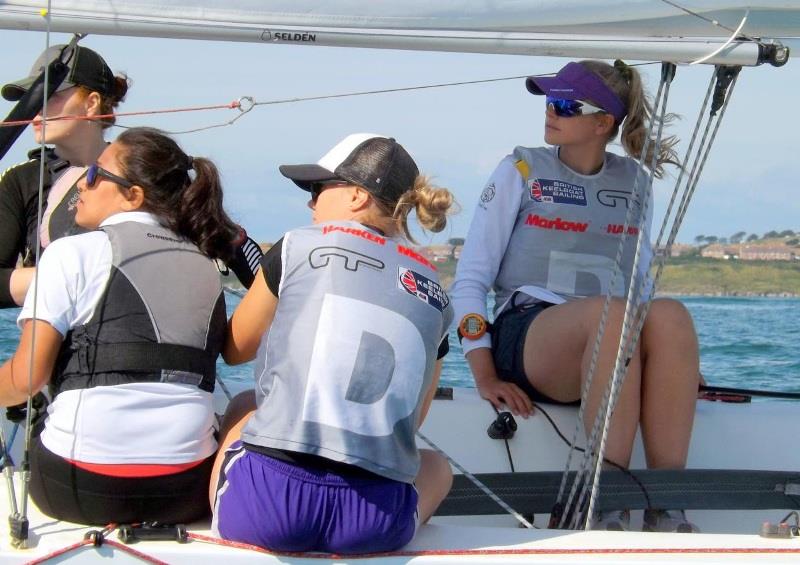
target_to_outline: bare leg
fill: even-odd
[[[604,302],[604,297],[592,297],[548,308],[533,321],[526,337],[524,365],[528,378],[536,389],[555,400],[567,402],[579,399],[590,363]],[[630,362],[611,422],[606,447],[606,459],[623,466],[629,465],[633,442],[639,424],[641,388],[641,367],[640,356],[637,350]],[[592,425],[615,363],[625,302],[616,299],[612,301],[585,411],[585,420],[588,432]]]
[[[227,407],[221,424],[219,445],[211,476],[209,488],[209,499],[212,510],[216,499],[216,491],[220,471],[224,458],[225,452],[232,443],[240,438],[242,429],[256,408],[256,404],[254,391],[246,391],[239,394],[231,400]]]
[[[451,488],[453,479],[451,467],[445,458],[432,450],[420,449],[421,465],[415,483],[419,496],[418,504],[420,523],[426,523],[444,499]]]
[[[648,468],[685,468],[695,411],[699,377],[699,356],[697,338],[690,314],[680,302],[669,299],[653,300],[642,334],[643,359],[645,368],[642,381],[642,409],[641,424]]]
[[[639,345],[632,359],[611,421],[605,458],[624,466],[628,465],[637,428],[641,422],[647,462],[649,468],[681,468],[685,467],[694,414],[699,372],[699,359],[697,341],[690,315],[678,301],[664,299],[654,300],[645,323]],[[590,362],[603,305],[603,297],[593,297],[549,308],[540,314],[529,328],[525,346],[525,370],[530,381],[538,390],[556,400],[569,401],[579,398],[583,381]],[[624,301],[613,299],[588,400],[585,419],[587,428],[591,427],[614,365],[624,307]]]

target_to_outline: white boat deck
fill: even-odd
[[[422,526],[413,542],[399,552],[363,557],[277,555],[255,550],[225,546],[194,539],[184,545],[173,541],[141,542],[126,546],[166,563],[233,565],[258,560],[265,563],[461,563],[701,563],[800,563],[800,538],[770,539],[757,535],[763,520],[779,521],[789,510],[689,511],[689,516],[706,534],[660,534],[636,532],[591,532],[519,528],[511,515],[434,517],[430,524]],[[798,471],[800,436],[789,432],[785,423],[797,419],[798,402],[756,402],[744,405],[699,402],[689,460],[690,468]],[[422,432],[472,473],[509,471],[509,461],[504,442],[487,438],[486,429],[496,414],[472,389],[455,389],[454,400],[436,400]],[[122,564],[147,562],[110,545],[83,547],[44,561],[36,561],[82,541],[85,533],[96,528],[56,521],[42,514],[30,503],[30,549],[18,550],[10,546],[6,516],[10,515],[6,487],[0,487],[0,563],[17,564],[36,562],[108,563],[109,557]],[[528,420],[519,421],[519,429],[509,445],[517,471],[563,471],[567,448],[540,412]],[[566,437],[571,437],[574,424],[574,408],[547,406],[547,410]],[[207,522],[190,526],[190,535],[211,537]],[[643,455],[640,445],[635,449],[633,467],[642,467]],[[632,527],[641,528],[641,511],[633,513]],[[534,524],[546,524],[546,516],[537,515]],[[14,447],[16,461],[21,447],[19,439]],[[118,543],[116,531],[107,538]],[[20,476],[14,478],[19,491]]]
[[[233,565],[257,560],[264,563],[316,564],[357,562],[366,565],[372,563],[538,563],[548,564],[597,563],[673,563],[729,564],[734,563],[800,563],[800,538],[770,539],[754,535],[730,534],[660,534],[633,532],[581,532],[554,530],[530,530],[514,527],[472,526],[439,523],[422,526],[415,540],[401,551],[367,557],[336,557],[320,555],[290,556],[214,544],[194,539],[185,544],[170,541],[138,542],[127,547],[166,563],[193,564]],[[51,520],[31,507],[30,549],[17,550],[10,547],[6,520],[0,521],[0,562],[4,564],[25,564],[58,552],[83,540],[85,534],[95,528]],[[109,545],[98,547],[89,545],[55,556],[43,563],[107,563],[111,557],[115,563],[137,563],[148,562]],[[190,534],[211,537],[206,524],[197,524],[190,528]],[[0,513],[8,508],[4,489]],[[108,539],[118,542],[116,531]]]

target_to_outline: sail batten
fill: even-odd
[[[525,2],[498,0],[488,5],[467,0],[430,1],[410,0],[380,2],[307,0],[229,0],[223,4],[213,0],[174,0],[168,5],[150,0],[53,0],[49,24],[53,31],[136,36],[330,46],[531,55],[662,60],[684,63],[702,58],[723,44],[749,8],[745,37],[795,41],[800,35],[800,6],[795,2],[767,1],[742,3],[720,0],[706,0],[700,14],[690,14],[664,3],[651,0],[608,0],[601,5],[593,0],[540,0]],[[40,13],[42,3],[30,0],[0,0],[0,28],[20,30],[44,30],[47,23]],[[737,41],[707,62],[755,66],[763,55],[755,42]]]

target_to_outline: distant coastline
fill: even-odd
[[[667,258],[657,286],[657,295],[713,297],[746,297],[793,298],[800,297],[800,261],[741,261],[695,257]],[[453,281],[458,260],[452,259],[436,263],[443,285],[449,289]]]

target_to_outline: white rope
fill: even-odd
[[[722,51],[736,39],[739,35],[746,22],[749,15],[749,8],[745,14],[736,30],[731,35],[725,43],[712,52],[707,55],[689,63],[689,65],[696,65],[704,62],[715,56]]]
[[[662,107],[659,113],[657,105],[650,125],[658,121],[658,126],[648,180],[642,194],[641,212],[632,272],[629,284],[621,333],[609,395],[609,400],[605,410],[602,426],[599,447],[596,452],[594,460],[594,477],[584,524],[584,529],[589,529],[599,491],[601,469],[607,444],[607,438],[610,427],[610,421],[626,376],[629,363],[633,356],[643,323],[641,308],[643,295],[649,282],[649,266],[638,285],[637,280],[643,240],[643,222],[647,215],[654,175],[661,144],[666,116],[667,105],[672,77],[670,72],[667,79],[662,79],[663,89],[663,98],[658,97]],[[631,332],[631,324],[631,322],[638,321],[635,331]],[[652,298],[652,292],[643,302],[648,303]],[[647,150],[643,148],[642,159],[646,158]]]
[[[476,477],[467,470],[418,430],[415,434],[435,451],[447,459],[447,461],[483,492],[492,500],[521,523],[525,527],[531,529],[536,527],[495,494],[483,483]]]
[[[643,161],[646,157],[652,137],[653,120],[651,120],[642,149],[638,171],[631,194],[632,201],[628,207],[615,259],[615,266],[609,288],[606,295],[589,367],[582,391],[580,408],[573,438],[557,500],[561,502],[571,463],[572,453],[577,442],[577,436],[584,427],[584,412],[596,368],[600,347],[606,326],[614,289],[621,272],[621,262],[627,236],[628,227],[632,222],[634,211],[633,202],[641,189],[646,193],[639,199],[643,207],[647,206],[646,187],[640,188],[642,173],[645,169]],[[581,462],[576,472],[567,501],[563,505],[563,513],[559,522],[559,527],[565,527],[568,521],[572,522],[571,527],[577,527],[580,504],[574,503],[580,485],[584,485],[578,500],[584,499],[586,486],[589,480],[592,456],[595,451],[602,414],[608,406],[612,381],[608,384],[595,418]],[[638,237],[640,241],[642,231],[641,223],[646,216],[642,213],[637,223],[639,227]],[[662,97],[663,79],[657,92],[656,105]],[[635,271],[631,275],[631,281],[635,276]],[[652,182],[651,176],[648,182]]]

